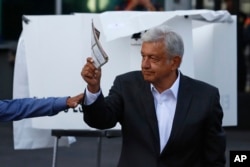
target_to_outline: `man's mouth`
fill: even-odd
[[[154,72],[147,71],[143,71],[143,74],[146,75],[152,75],[153,73]]]

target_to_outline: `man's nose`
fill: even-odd
[[[142,68],[149,68],[150,67],[150,63],[148,58],[144,58],[142,61]]]

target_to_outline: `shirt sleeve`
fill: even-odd
[[[13,121],[22,119],[27,118],[45,116],[51,116],[56,114],[68,108],[66,102],[68,97],[62,97],[58,98],[54,97],[51,97],[47,98],[25,98],[21,99],[5,100],[0,101],[0,121]]]
[[[101,93],[101,90],[98,91],[100,92],[94,93],[89,92],[87,88],[86,87],[84,102],[85,105],[90,105],[95,102],[95,101]]]

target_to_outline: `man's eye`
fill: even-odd
[[[154,57],[150,57],[151,61],[155,62],[159,61],[158,58]]]

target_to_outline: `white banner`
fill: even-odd
[[[24,119],[22,120],[13,122],[14,144],[14,149],[30,149],[41,148],[52,147],[54,143],[53,142],[54,140],[51,135],[51,130],[49,129],[36,129],[32,127],[32,119]],[[27,71],[26,53],[24,37],[23,32],[20,36],[18,43],[15,62],[14,77],[13,94],[13,98],[19,98],[30,97],[29,89],[29,85]],[[68,146],[75,141],[75,137],[62,137],[58,144],[60,145],[58,146]]]
[[[221,99],[221,104],[223,108],[224,113],[223,126],[236,126],[237,124],[237,64],[236,35],[236,18],[237,17],[233,16],[234,23],[210,23],[206,26],[202,26],[193,29],[193,37],[195,61],[195,78],[205,81],[219,88]],[[196,22],[195,24],[200,24]]]

